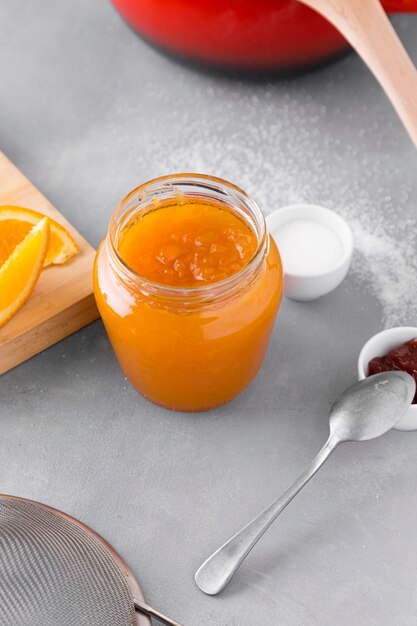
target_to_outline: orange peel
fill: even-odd
[[[26,208],[18,206],[0,206],[0,267],[9,257],[15,248],[26,236],[35,225],[45,217],[42,213]],[[44,263],[45,267],[52,264],[62,264],[68,261],[72,257],[80,251],[75,241],[65,228],[55,221],[48,217],[50,226],[50,232],[49,245]]]
[[[45,217],[34,226],[25,237],[15,248],[12,253],[0,268],[0,328],[25,304],[32,292],[38,280],[46,259],[50,237],[50,226],[49,219]]]

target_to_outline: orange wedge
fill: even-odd
[[[0,267],[0,328],[4,325],[25,303],[34,289],[44,264],[49,244],[50,227],[48,218],[44,218],[32,228],[23,240],[15,248],[11,255]]]
[[[15,248],[24,238],[37,223],[46,216],[33,210],[17,206],[0,206],[0,267],[9,257]],[[53,220],[49,218],[50,228],[50,239],[44,265],[47,266],[51,264],[63,264],[73,256],[79,252],[79,248],[71,236],[64,227]]]

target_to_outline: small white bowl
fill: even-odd
[[[417,327],[397,327],[385,330],[371,337],[364,345],[359,355],[358,362],[358,375],[360,381],[368,375],[368,365],[369,361],[378,356],[385,356],[394,348],[416,337],[417,337]],[[393,428],[405,431],[417,430],[417,404],[412,404],[407,413]]]
[[[309,220],[317,222],[330,229],[340,238],[344,251],[342,256],[336,265],[324,272],[299,274],[286,272],[284,267],[285,278],[284,283],[284,291],[286,296],[294,300],[307,301],[316,299],[334,290],[344,279],[349,269],[353,251],[353,238],[351,230],[346,221],[333,211],[320,206],[307,204],[295,204],[277,210],[267,216],[266,221],[269,231],[273,237],[277,229],[285,223],[296,220]]]

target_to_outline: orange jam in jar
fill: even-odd
[[[122,201],[112,217],[108,234],[98,250],[94,270],[94,287],[97,303],[111,342],[124,373],[139,392],[150,400],[167,408],[186,411],[206,410],[224,404],[243,391],[256,375],[262,363],[281,298],[283,277],[281,262],[275,243],[268,235],[261,210],[243,191],[226,181],[202,175],[181,174],[157,179],[137,188]]]

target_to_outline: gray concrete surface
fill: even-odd
[[[358,58],[353,55],[323,70],[292,80],[253,84],[207,76],[177,64],[148,47],[122,22],[106,0],[3,0],[0,6],[0,146],[95,246],[100,242],[116,202],[137,183],[171,171],[194,170],[225,176],[244,187],[259,200],[266,212],[295,200],[319,202],[336,209],[352,223],[358,244],[353,267],[344,284],[330,296],[309,304],[284,301],[262,373],[241,397],[221,409],[201,415],[174,414],[151,405],[136,394],[123,377],[99,321],[0,378],[0,486],[4,492],[39,500],[64,510],[86,522],[113,543],[137,574],[149,602],[190,626],[409,626],[417,624],[417,433],[392,432],[378,441],[343,446],[263,539],[224,594],[215,598],[203,596],[193,583],[193,572],[212,550],[282,491],[318,450],[327,435],[327,414],[333,398],[356,378],[356,360],[363,341],[387,325],[416,324],[416,234],[417,160],[415,151],[379,87]],[[417,16],[394,17],[394,25],[417,63]]]

